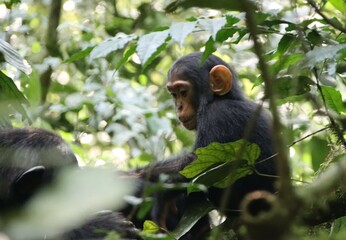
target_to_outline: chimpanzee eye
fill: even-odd
[[[170,95],[174,98],[176,98],[176,93],[170,92]]]
[[[187,90],[181,90],[179,93],[181,97],[186,97],[187,95]]]

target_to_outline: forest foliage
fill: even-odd
[[[12,125],[16,127],[33,126],[54,130],[70,143],[82,166],[110,166],[119,169],[127,169],[144,165],[177,153],[192,146],[194,134],[182,129],[176,119],[172,102],[164,87],[167,70],[177,58],[193,51],[202,51],[204,59],[213,53],[221,57],[236,69],[240,82],[248,97],[268,108],[279,123],[275,131],[280,140],[278,152],[288,158],[280,164],[291,174],[281,179],[296,187],[319,183],[319,177],[330,180],[330,185],[320,192],[298,191],[297,196],[314,203],[316,194],[326,201],[340,185],[339,179],[329,178],[328,169],[345,161],[346,133],[346,2],[342,0],[314,1],[310,0],[298,1],[225,1],[188,0],[170,1],[84,1],[72,0],[60,1],[6,0],[0,2],[0,75],[1,127]],[[234,152],[238,145],[215,145],[206,150],[198,149],[199,159],[182,172],[184,176],[195,179],[197,190],[203,189],[203,185],[226,186],[236,180],[231,178],[224,179],[225,170],[221,167],[204,175],[208,166],[199,163],[203,160],[203,151],[213,151],[221,166],[232,164],[223,162],[222,154],[238,157]],[[341,214],[335,219],[328,219],[332,227],[318,228],[315,235],[305,236],[306,228],[299,228],[294,234],[302,239],[342,239],[345,234],[346,219]],[[252,164],[258,154],[256,146],[246,145],[248,155],[241,160],[239,171],[232,176],[241,177],[253,171]],[[193,224],[193,215],[206,214],[198,208],[184,226]],[[181,227],[181,232],[172,234],[179,237],[189,227]]]

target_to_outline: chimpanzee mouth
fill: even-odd
[[[190,130],[191,128],[192,130],[195,126],[193,125],[195,125],[194,121],[195,123],[195,118],[193,117],[191,118],[184,118],[180,119],[180,121],[185,128]]]

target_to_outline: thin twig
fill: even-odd
[[[331,26],[340,31],[344,33],[346,33],[346,28],[345,28],[342,26],[341,26],[327,17],[324,13],[322,13],[315,1],[309,0],[307,0],[307,1],[315,10],[323,19],[326,22]]]
[[[292,142],[288,147],[291,147],[296,144],[316,134],[326,130],[330,128],[328,125],[327,127],[325,127],[316,131],[301,138]]]

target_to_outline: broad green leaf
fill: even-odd
[[[346,2],[343,0],[329,0],[328,2],[330,3],[338,10],[343,14],[345,14],[346,12]]]
[[[227,22],[226,26],[232,26],[240,21],[240,20],[239,18],[232,15],[226,15],[226,20]]]
[[[278,47],[276,51],[276,54],[282,55],[283,54],[288,50],[293,43],[297,41],[297,37],[291,34],[285,34],[280,40]]]
[[[142,220],[146,218],[150,213],[152,208],[153,208],[154,203],[152,199],[146,198],[140,203],[138,210],[136,214],[136,218]]]
[[[155,222],[148,220],[146,220],[143,225],[143,232],[146,233],[153,234],[157,233],[160,229],[160,228]]]
[[[6,109],[3,109],[3,107],[7,108],[9,106],[7,105],[12,105],[14,109],[20,113],[25,117],[29,119],[25,110],[22,105],[23,104],[29,104],[27,100],[23,94],[22,93],[17,87],[14,83],[12,79],[7,76],[1,71],[0,72],[0,99],[2,102],[1,111],[5,111],[6,113]],[[1,113],[4,114],[4,112]]]
[[[83,50],[78,52],[74,54],[69,58],[64,61],[66,63],[70,63],[81,59],[84,58],[90,54],[90,52],[95,48],[93,47],[88,47],[84,49]]]
[[[32,70],[30,65],[28,64],[26,60],[22,58],[20,54],[9,44],[3,40],[1,38],[0,41],[0,54],[1,52],[6,62],[10,64],[18,69],[22,71],[26,74],[30,74]]]
[[[276,91],[278,95],[278,97],[282,99],[296,95],[300,95],[309,92],[311,88],[309,87],[315,83],[309,78],[304,76],[299,76],[298,78],[292,79],[292,78],[288,76],[286,77],[279,78],[275,80]]]
[[[163,31],[153,32],[142,36],[138,41],[137,46],[137,53],[139,57],[144,68],[148,65],[159,52],[163,50],[162,46],[164,46],[168,37],[169,37],[169,30],[165,30]]]
[[[337,45],[332,45],[314,48],[313,50],[307,53],[305,58],[303,61],[303,67],[313,68],[316,64],[325,60],[330,59],[336,59],[338,55],[338,54],[341,50],[346,48],[346,44],[341,44]]]
[[[205,49],[202,56],[201,61],[201,63],[204,63],[209,56],[214,52],[216,51],[215,42],[215,40],[210,36],[208,40],[205,44]]]
[[[91,52],[90,55],[90,60],[94,60],[94,59],[107,56],[108,54],[117,50],[122,49],[131,41],[137,38],[138,37],[134,34],[127,35],[123,33],[119,33],[114,37],[110,38],[96,46]]]
[[[197,23],[197,21],[191,21],[193,22],[189,22],[173,23],[171,26],[169,30],[170,35],[172,38],[174,40],[178,42],[180,46],[182,46],[184,41],[187,36],[188,35],[193,32]]]
[[[219,164],[227,161],[227,159],[230,161],[235,159],[235,153],[234,148],[230,147],[230,148],[226,150],[221,144],[215,143],[211,143],[211,144],[204,148],[200,148],[195,151],[196,156],[197,154],[197,159],[180,171],[180,175],[181,174],[187,178],[192,178],[196,176],[206,170],[210,167],[216,164]]]
[[[30,103],[31,107],[35,108],[41,104],[41,86],[40,77],[38,72],[34,70],[28,77],[28,80],[25,88],[23,88],[23,95],[24,93]]]
[[[237,160],[246,160],[248,165],[253,165],[258,157],[259,157],[260,151],[259,147],[255,144],[252,144],[242,139],[231,143],[222,144],[218,143],[212,143],[206,147],[202,148],[198,148],[195,152],[197,159],[190,164],[185,167],[180,173],[187,178],[191,178],[195,177],[215,165],[221,164],[227,162],[234,162]]]
[[[254,168],[252,166],[245,164],[247,165],[243,165],[243,164],[241,165],[236,167],[233,172],[228,172],[228,173],[224,179],[213,184],[214,187],[223,188],[225,188],[231,185],[236,181],[239,179],[251,174],[254,172]]]
[[[215,208],[209,201],[203,199],[203,201],[200,201],[194,204],[186,210],[180,221],[178,225],[171,234],[175,239],[179,239],[185,234],[195,225],[197,221],[206,215]]]
[[[346,111],[346,104],[343,102],[341,93],[339,91],[332,87],[326,86],[321,86],[322,90],[322,93],[326,102],[327,106],[336,112],[340,114],[341,113],[345,113]]]
[[[216,37],[216,41],[221,43],[225,41],[229,38],[233,36],[237,31],[238,33],[239,28],[232,26],[235,24],[239,22],[241,20],[231,15],[227,15],[226,18],[226,24],[217,32]]]
[[[8,9],[12,9],[12,7],[16,4],[21,3],[21,0],[3,0],[5,1],[0,1],[0,4],[3,4],[1,3],[5,4]]]
[[[239,157],[243,160],[246,160],[248,165],[254,165],[256,160],[259,158],[261,151],[258,145],[253,143],[245,142],[245,140],[243,140],[236,146],[240,149],[236,149],[237,155],[239,151],[243,151],[244,156]],[[243,144],[246,144],[246,147],[243,149],[242,150]]]
[[[346,217],[344,216],[333,221],[333,227],[331,229],[330,235],[331,239],[340,239],[344,237],[345,235],[346,221]],[[336,237],[339,236],[340,236],[340,238]]]
[[[325,162],[327,156],[330,151],[330,146],[328,146],[328,142],[324,139],[319,138],[314,136],[315,137],[312,137],[309,143],[311,158],[312,166],[315,172],[319,170],[320,166],[323,162]]]
[[[315,29],[311,30],[306,37],[313,45],[317,46],[323,44],[324,40],[324,38],[320,33],[320,32]]]
[[[192,182],[202,184],[208,187],[212,186],[220,188],[225,188],[233,184],[237,180],[250,174],[254,173],[254,165],[249,165],[248,161],[242,160],[239,160],[231,162],[227,162],[207,170],[194,179]]]
[[[221,17],[223,18],[209,19],[198,19],[198,23],[200,24],[201,28],[210,32],[214,40],[216,39],[216,36],[219,31],[224,27],[227,22],[226,19],[226,17]]]
[[[284,55],[286,56],[282,57],[282,60],[278,62],[281,65],[280,70],[283,69],[289,68],[290,66],[294,65],[304,57],[304,54],[300,53],[293,53],[295,54]]]

